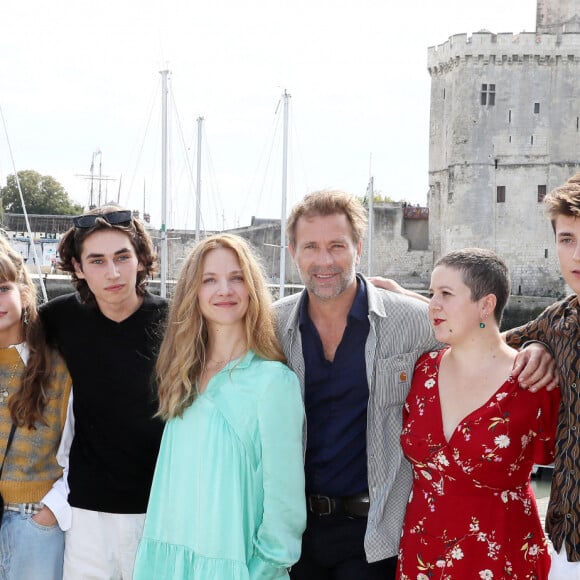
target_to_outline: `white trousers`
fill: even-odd
[[[552,551],[552,561],[549,576],[549,580],[580,580],[580,562],[568,562],[565,547],[563,547],[559,553]]]
[[[132,580],[135,557],[144,526],[145,514],[118,514],[86,510],[72,507],[72,527],[66,532],[65,541],[64,566],[63,580]]]

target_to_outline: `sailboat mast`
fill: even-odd
[[[98,196],[98,206],[101,207],[102,203],[102,196],[101,198],[102,192],[102,154],[99,148],[98,152],[99,156],[99,175]]]
[[[372,275],[373,242],[374,210],[374,179],[371,175],[369,182],[367,190],[369,201],[368,208],[369,206],[368,231],[368,267],[367,271],[368,277]]]
[[[282,192],[281,224],[280,245],[280,253],[279,298],[283,298],[285,294],[286,255],[286,224],[287,202],[287,183],[288,129],[288,113],[290,94],[285,90],[283,95],[284,101],[284,115],[283,138]]]
[[[94,204],[94,162],[96,153],[94,151],[92,155],[92,160],[90,170],[91,175],[90,176],[91,181],[90,182],[90,189],[89,206],[89,210],[90,210],[94,209],[95,205]]]
[[[200,240],[201,205],[201,158],[202,136],[202,126],[204,118],[200,116],[197,119],[197,166],[196,189],[197,194],[196,197],[196,227],[195,236],[196,242]]]
[[[167,151],[167,106],[168,80],[169,70],[159,71],[162,76],[162,178],[161,191],[162,195],[161,204],[161,234],[160,257],[160,296],[164,298],[167,294],[166,290],[168,249],[167,248]]]

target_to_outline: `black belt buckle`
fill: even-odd
[[[312,513],[319,515],[331,515],[333,511],[332,506],[332,502],[330,497],[321,495],[309,495],[308,500],[309,508]],[[324,501],[327,504],[324,507]],[[321,501],[322,507],[320,504]],[[313,504],[316,503],[316,505]]]

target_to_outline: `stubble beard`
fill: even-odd
[[[332,287],[327,287],[321,290],[316,282],[315,275],[319,272],[312,271],[305,275],[300,271],[301,278],[308,292],[317,298],[322,301],[328,301],[337,298],[347,290],[356,281],[356,273],[355,264],[347,271],[340,269],[335,269],[330,273],[339,275],[338,279]]]

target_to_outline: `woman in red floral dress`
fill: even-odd
[[[450,253],[437,262],[432,274],[429,314],[437,339],[450,346],[440,351],[427,353],[418,360],[404,411],[404,426],[401,437],[403,450],[413,467],[414,481],[404,523],[399,559],[399,579],[406,580],[544,580],[548,577],[550,558],[530,484],[530,474],[534,463],[552,462],[559,401],[559,391],[532,393],[520,387],[517,380],[510,376],[516,352],[505,344],[499,330],[501,316],[510,292],[509,276],[506,265],[493,251],[468,249]]]

